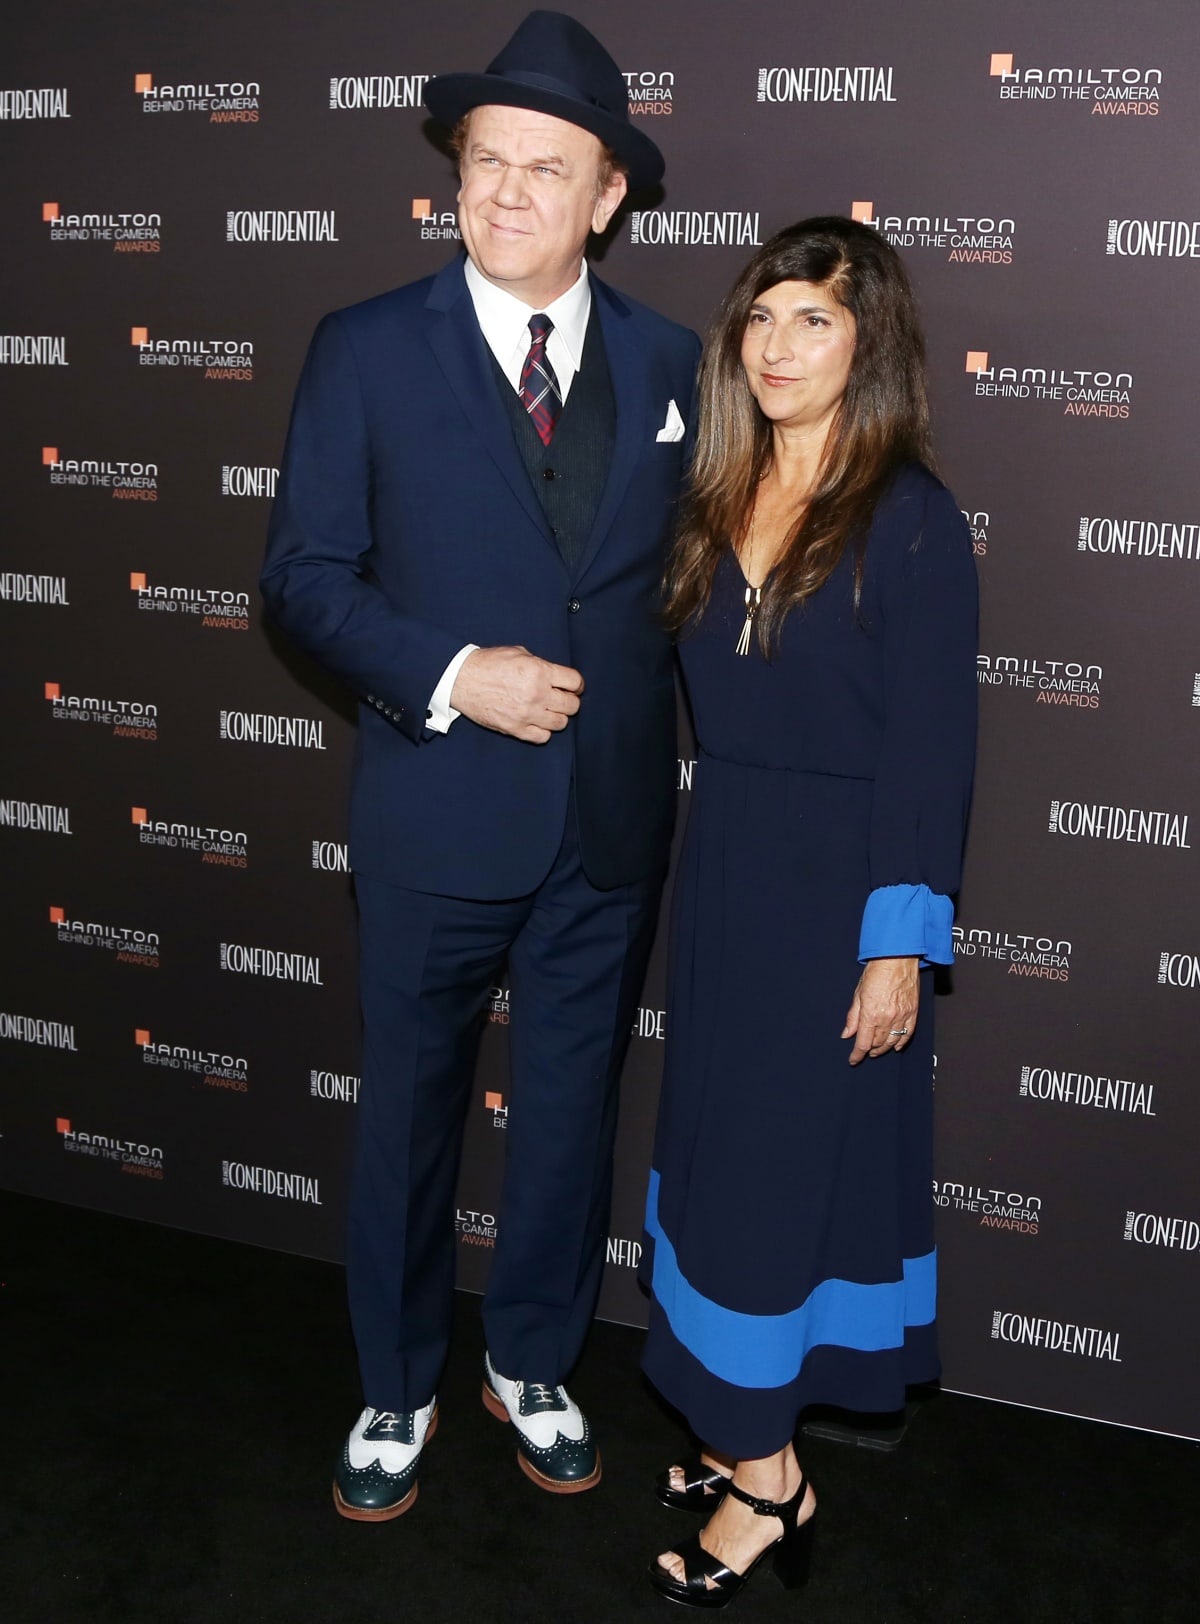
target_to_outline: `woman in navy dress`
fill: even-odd
[[[906,1385],[937,1376],[932,1180],[932,964],[952,962],[951,927],[973,768],[976,701],[976,582],[969,531],[952,496],[931,472],[921,328],[901,260],[874,230],[838,217],[808,220],[775,236],[748,265],[722,306],[702,364],[700,420],[691,494],[667,582],[700,752],[674,902],[666,1068],[647,1209],[645,1274],[653,1297],[644,1369],[701,1440],[701,1454],[663,1473],[657,1491],[668,1504],[714,1513],[701,1533],[650,1564],[654,1587],[685,1605],[724,1606],[770,1548],[784,1583],[803,1581],[817,1501],[792,1448],[799,1411],[811,1402],[882,1411],[901,1407]]]

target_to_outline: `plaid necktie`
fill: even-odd
[[[546,342],[554,324],[543,312],[533,316],[528,323],[531,339],[531,346],[521,372],[519,397],[544,445],[550,445],[562,406],[559,384],[552,366],[545,353]]]

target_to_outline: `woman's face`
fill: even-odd
[[[837,303],[826,289],[805,281],[784,281],[759,294],[752,304],[741,346],[741,359],[749,387],[764,415],[779,429],[814,430],[829,426],[846,389],[855,345],[855,321],[850,311]]]

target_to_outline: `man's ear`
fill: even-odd
[[[628,191],[628,183],[626,175],[618,171],[613,176],[608,185],[597,199],[592,218],[592,230],[599,235],[604,232]]]

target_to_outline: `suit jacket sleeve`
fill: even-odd
[[[936,934],[949,941],[950,896],[957,891],[974,768],[977,700],[977,582],[969,531],[949,492],[931,483],[922,504],[913,502],[915,523],[891,562],[884,598],[884,735],[875,781],[869,859],[872,894],[867,915],[881,922],[901,903],[926,916],[943,903],[945,916]],[[910,946],[877,947],[868,953],[924,951],[921,942]],[[940,950],[927,955],[938,960],[950,956]]]
[[[357,359],[339,315],[326,316],[315,333],[298,386],[269,529],[268,547],[260,584],[268,612],[294,640],[415,741],[421,740],[428,701],[447,665],[464,644],[462,636],[406,614],[386,597],[370,571],[370,554],[375,542],[371,521],[372,459],[369,427]]]

